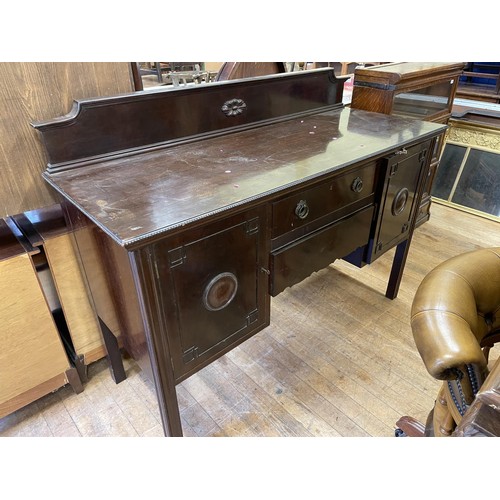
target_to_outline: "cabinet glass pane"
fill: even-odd
[[[440,112],[448,110],[450,97],[453,87],[452,80],[450,80],[407,92],[397,94],[394,99],[393,106],[393,114],[412,117],[417,117],[421,119],[426,119]]]
[[[491,214],[496,216],[500,216],[500,154],[473,149],[470,152],[453,197],[451,201],[458,204]]]
[[[437,198],[448,200],[450,194],[466,152],[466,147],[459,146],[451,144],[446,144],[437,171],[433,185],[431,195]]]

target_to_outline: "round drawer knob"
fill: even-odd
[[[226,271],[214,277],[205,288],[203,296],[204,307],[210,311],[218,311],[229,305],[234,298],[236,294],[238,286],[238,281],[235,275]]]
[[[353,182],[351,186],[352,191],[359,193],[362,191],[363,187],[363,181],[360,177],[356,177]]]
[[[300,200],[297,204],[296,208],[295,209],[295,213],[300,219],[304,219],[308,216],[309,212],[309,208],[307,202],[304,200]]]

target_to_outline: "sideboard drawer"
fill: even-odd
[[[292,231],[300,233],[302,228],[306,231],[306,226],[313,224],[317,220],[331,216],[333,220],[323,221],[322,226],[348,214],[346,213],[336,213],[344,209],[348,212],[354,212],[357,207],[350,207],[355,203],[368,197],[374,193],[375,178],[377,162],[373,161],[355,170],[332,178],[308,189],[300,191],[274,203],[272,207],[272,238],[276,238],[284,234]],[[313,226],[313,230],[318,228]],[[293,239],[300,235],[296,235]]]
[[[312,273],[321,269],[338,259],[343,257],[361,246],[366,245],[369,239],[370,229],[374,208],[373,206],[369,206],[348,217],[340,220],[321,230],[315,232],[302,239],[272,253],[270,258],[271,274],[270,294],[275,296],[288,287],[300,282]]]

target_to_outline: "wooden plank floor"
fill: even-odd
[[[388,253],[370,266],[360,269],[340,260],[272,299],[271,326],[178,386],[178,391],[184,434],[191,436],[394,436],[395,422],[403,415],[410,415],[424,422],[440,384],[428,375],[414,345],[409,324],[411,302],[417,287],[425,275],[440,262],[454,255],[481,247],[500,246],[500,228],[499,223],[434,203],[431,220],[416,230],[398,298],[391,302],[384,295],[393,252]],[[0,420],[0,436],[163,436],[153,385],[144,376],[133,360],[125,360],[128,379],[117,385],[111,379],[104,359],[89,366],[89,380],[83,393],[76,396],[69,387],[65,387]],[[498,357],[499,351],[496,347],[491,354],[492,362]]]

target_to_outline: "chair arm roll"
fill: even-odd
[[[418,312],[411,317],[411,325],[416,345],[428,372],[435,378],[439,380],[452,380],[456,378],[456,369],[466,364],[476,364],[482,369],[486,367],[487,362],[479,343],[466,320],[456,314],[439,310],[427,310]]]

